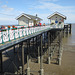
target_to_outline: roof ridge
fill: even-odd
[[[63,19],[66,19],[66,16],[56,11],[57,12],[55,12],[47,17],[48,18],[52,17],[53,15],[57,14],[65,18]]]
[[[26,16],[31,19],[36,19],[36,17],[40,20],[42,20],[42,19],[36,16],[31,15],[30,14],[22,13],[21,15],[16,18],[17,19],[21,16],[23,15]]]

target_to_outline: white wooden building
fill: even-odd
[[[40,24],[39,23],[42,19],[38,17],[37,18],[37,13],[36,16],[31,15],[23,13],[16,18],[18,21],[18,25],[20,25],[31,26],[35,26],[36,24]]]
[[[54,25],[59,24],[64,24],[64,20],[66,20],[66,16],[63,16],[65,15],[58,13],[60,12],[54,12],[54,13],[48,16],[47,18],[50,19],[50,23],[52,24],[56,24]]]

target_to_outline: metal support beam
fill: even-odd
[[[38,45],[38,62],[40,65],[40,47]]]
[[[24,75],[24,45],[22,45],[22,75]]]
[[[72,25],[70,23],[69,25],[69,34],[71,34],[71,29]]]
[[[2,60],[2,51],[0,54],[0,73],[4,72],[3,71],[3,67]]]
[[[59,33],[59,50],[58,54],[59,54],[58,60],[58,64],[61,65],[61,30]]]
[[[15,54],[15,46],[13,46],[13,50]]]
[[[37,46],[37,35],[36,37],[36,48]]]
[[[30,63],[29,58],[29,46],[30,40],[27,40],[27,50],[28,48],[27,55],[27,75],[30,75],[30,72],[29,61]]]
[[[30,75],[30,71],[29,62],[29,55],[27,55],[27,75]]]
[[[34,44],[34,36],[33,38],[33,50],[35,53],[35,50],[34,47],[35,49]]]
[[[48,64],[50,64],[50,32],[48,32]]]
[[[41,55],[40,66],[40,75],[44,75],[43,64],[43,50],[42,46],[43,48],[42,41],[42,34],[41,37]]]

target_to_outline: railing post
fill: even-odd
[[[20,35],[19,30],[18,28],[18,33],[20,39]]]
[[[8,36],[10,42],[10,32],[9,34],[10,29],[8,29]]]
[[[4,44],[3,37],[3,32],[1,32],[2,36],[2,44]]]
[[[27,37],[27,28],[25,31]]]
[[[22,30],[22,37],[24,37],[23,31],[23,27]]]
[[[14,41],[15,39],[15,29],[14,31]]]

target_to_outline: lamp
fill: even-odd
[[[36,21],[37,19],[37,13],[36,15]]]

